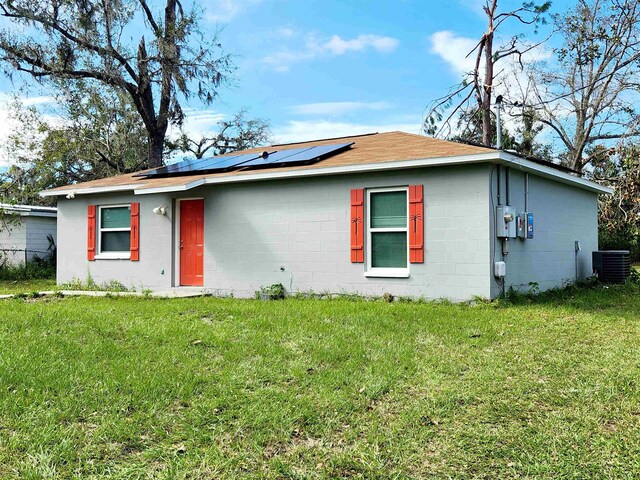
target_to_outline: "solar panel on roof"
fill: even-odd
[[[255,153],[250,154],[243,154],[230,156],[220,157],[215,157],[208,159],[209,161],[203,166],[199,169],[205,171],[216,170],[222,170],[230,168],[254,159],[259,155]]]
[[[313,147],[313,151],[309,152],[319,158],[327,155],[347,148],[354,144],[354,141],[349,143],[336,144],[326,145],[320,145]]]
[[[138,177],[159,177],[201,174],[229,171],[234,169],[273,168],[303,164],[310,164],[352,146],[354,142],[346,143],[295,148],[277,151],[266,151],[262,153],[255,153],[231,155],[201,159],[189,159],[134,175]]]
[[[334,154],[351,146],[354,142],[347,143],[326,145],[290,149],[278,151],[272,154],[266,155],[242,164],[240,167],[245,168],[272,168],[282,166],[289,166],[297,164],[307,164],[312,163],[330,155]]]
[[[173,173],[180,170],[181,168],[189,166],[193,166],[203,161],[203,159],[185,159],[170,165],[165,166],[132,175],[136,177],[145,176],[152,176],[170,173]]]
[[[214,157],[196,160],[184,160],[180,162],[137,174],[134,176],[153,177],[177,175],[190,175],[217,172],[218,171],[225,171],[251,160],[255,159],[259,154],[258,153],[246,154],[232,155],[221,157]]]
[[[257,158],[243,164],[242,167],[244,168],[249,167],[253,167],[268,166],[268,165],[284,161],[288,158],[297,155],[301,154],[306,151],[311,149],[313,147],[307,147],[305,148],[300,148],[290,149],[278,151],[265,155],[264,154]]]

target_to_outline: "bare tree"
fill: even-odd
[[[546,23],[546,14],[551,4],[550,0],[540,4],[533,2],[524,2],[520,8],[505,12],[498,11],[498,0],[485,0],[483,9],[487,19],[487,26],[486,30],[476,45],[466,56],[474,58],[474,65],[472,71],[467,73],[460,84],[456,85],[445,95],[435,100],[429,108],[423,127],[425,134],[448,136],[452,133],[452,123],[460,113],[464,113],[468,119],[479,117],[482,128],[482,144],[491,146],[492,131],[491,110],[492,98],[496,80],[501,72],[495,69],[504,59],[511,58],[521,62],[522,56],[542,43],[530,44],[522,43],[520,35],[513,36],[505,45],[495,48],[494,43],[495,36],[504,23],[509,21],[534,26]],[[469,124],[462,129],[468,129]]]
[[[269,122],[260,118],[246,119],[247,110],[242,110],[229,120],[223,120],[218,123],[219,131],[213,135],[206,135],[196,139],[183,134],[175,141],[168,141],[167,145],[172,150],[179,150],[192,153],[198,159],[202,158],[205,154],[218,155],[255,147],[266,144],[270,141],[271,135]]]
[[[557,61],[545,64],[536,64],[531,67],[528,98],[510,99],[514,103],[524,103],[527,109],[534,109],[537,120],[551,129],[566,150],[563,155],[566,165],[581,172],[592,160],[589,151],[593,152],[596,144],[640,135],[636,106],[640,100],[638,92],[640,85],[640,7],[636,0],[579,0],[577,6],[565,15],[555,17],[556,29],[561,35],[561,48],[556,49]]]
[[[169,123],[180,124],[183,118],[180,100],[190,97],[192,93],[206,103],[211,103],[217,95],[218,88],[230,72],[229,56],[213,54],[221,49],[216,33],[206,41],[197,30],[198,18],[196,11],[185,12],[178,0],[165,0],[162,10],[143,0],[0,0],[0,16],[10,20],[10,26],[0,30],[0,59],[6,67],[6,73],[23,72],[40,81],[53,79],[94,81],[103,84],[129,95],[144,124],[148,137],[148,166],[162,165],[164,141]]]

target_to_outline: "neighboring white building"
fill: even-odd
[[[50,244],[47,236],[52,235],[55,241],[57,234],[56,228],[57,208],[25,205],[13,205],[0,203],[0,210],[9,215],[10,221],[0,222],[0,266],[6,263],[13,266],[32,260],[36,255],[41,258],[46,257]]]
[[[304,291],[381,295],[386,292],[414,297],[462,300],[476,296],[495,299],[504,287],[528,290],[534,282],[541,291],[591,276],[591,252],[598,249],[597,220],[597,196],[610,190],[551,163],[526,159],[512,153],[397,132],[392,132],[258,148],[214,158],[187,161],[156,171],[125,175],[49,190],[41,194],[58,197],[58,283],[90,275],[97,282],[116,280],[128,286],[162,289],[199,286],[216,293],[250,297],[259,287],[281,282],[289,292]]]

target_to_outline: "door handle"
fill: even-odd
[[[183,242],[181,239],[179,247],[181,249],[183,249]]]

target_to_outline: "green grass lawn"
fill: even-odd
[[[208,298],[190,299],[86,298],[7,300],[0,302],[0,478],[374,478],[639,478],[640,469],[640,289],[630,286],[566,292],[508,306],[389,303],[346,300],[290,300],[273,302]]]
[[[43,291],[53,291],[56,287],[56,283],[55,279],[34,279],[30,280],[0,280],[0,294],[5,294],[28,293]]]

